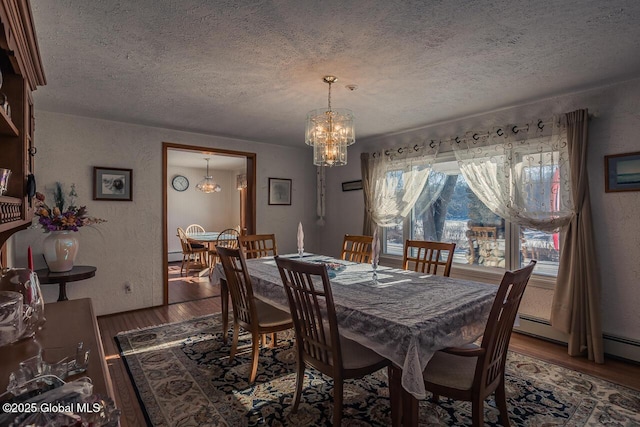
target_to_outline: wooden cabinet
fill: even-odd
[[[0,88],[0,100],[6,98],[10,111],[0,106],[0,168],[12,170],[6,193],[0,196],[0,248],[13,233],[30,225],[34,212],[34,200],[30,200],[27,194],[28,175],[34,173],[34,159],[36,152],[34,137],[35,124],[32,98],[31,94],[37,87],[46,84],[34,28],[30,4],[28,0],[0,0],[0,69],[2,73],[2,84]]]

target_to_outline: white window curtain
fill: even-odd
[[[372,154],[363,153],[362,158],[363,185],[365,200],[365,223],[363,233],[370,234],[374,224],[383,227],[398,225],[411,211],[421,193],[430,173],[432,164],[437,153],[438,146],[425,145],[411,149],[402,149],[396,150],[392,153],[377,152]]]
[[[560,228],[567,225],[575,212],[571,188],[571,175],[566,136],[566,125],[560,122],[559,118],[554,118],[547,123],[537,122],[521,125],[494,128],[490,132],[483,134],[468,132],[463,139],[452,141],[452,147],[463,175],[470,188],[487,207],[496,214],[522,226],[548,232],[556,231]]]

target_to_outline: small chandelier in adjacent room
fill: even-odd
[[[305,143],[314,147],[314,165],[319,166],[341,166],[347,164],[347,146],[352,145],[355,141],[354,116],[351,110],[345,109],[332,109],[331,102],[331,85],[337,81],[337,78],[333,76],[324,76],[323,81],[329,84],[328,105],[328,109],[318,109],[310,111],[307,116]]]
[[[212,193],[221,191],[221,186],[213,181],[213,177],[209,175],[209,158],[205,158],[206,162],[207,162],[206,175],[203,180],[200,181],[196,186],[197,189],[205,193]]]

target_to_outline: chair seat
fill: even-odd
[[[342,356],[343,368],[347,370],[352,369],[358,369],[362,368],[383,362],[386,359],[374,351],[362,345],[357,342],[344,337],[340,334],[340,341]]]
[[[423,377],[425,381],[435,384],[459,390],[467,390],[471,389],[473,382],[478,357],[470,357],[460,356],[438,351],[434,355],[423,372]]]
[[[205,245],[197,243],[191,243],[191,248],[194,250],[200,249],[204,249],[205,247]]]
[[[383,356],[351,339],[347,338],[340,334],[339,336],[341,348],[343,368],[347,370],[354,369],[358,369],[377,364],[386,360]],[[324,328],[326,336],[330,336],[329,324],[324,324]],[[333,361],[330,362],[332,365]]]
[[[279,326],[292,325],[291,315],[287,312],[280,309],[262,300],[255,298],[254,300],[256,308],[258,320],[258,325],[262,328],[271,328]]]

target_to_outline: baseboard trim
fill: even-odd
[[[533,336],[550,341],[566,345],[568,341],[565,334],[552,328],[548,320],[526,315],[520,315],[520,325],[513,328],[517,332]],[[640,363],[640,341],[624,337],[617,336],[605,333],[603,336],[604,351],[606,355],[634,363]]]
[[[172,262],[181,261],[182,259],[182,252],[168,252],[168,262]]]

